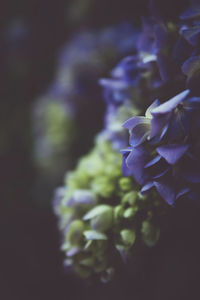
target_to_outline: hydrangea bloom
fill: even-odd
[[[43,96],[35,103],[34,108],[34,117],[33,115],[34,123],[34,158],[37,165],[48,177],[56,177],[61,168],[63,173],[65,171],[66,165],[70,166],[70,162],[66,153],[70,152],[73,142],[75,134],[76,127],[74,119],[73,112],[69,105],[66,105],[66,103],[60,99],[51,97]]]
[[[134,50],[137,33],[133,26],[128,23],[117,25],[103,29],[90,31],[82,31],[74,35],[69,42],[64,45],[58,58],[57,72],[54,80],[46,92],[34,103],[33,110],[34,144],[34,158],[38,173],[36,185],[38,192],[37,199],[56,186],[66,171],[74,167],[76,161],[83,153],[87,153],[92,144],[94,135],[102,129],[103,117],[105,106],[100,90],[97,79],[110,69],[110,67],[124,55],[126,55]],[[115,134],[121,136],[121,124],[116,120],[117,126],[112,126],[110,137],[114,138]],[[121,120],[122,122],[131,115],[128,115]],[[45,198],[49,199],[51,194],[47,194]],[[121,143],[118,148],[126,145]]]
[[[100,79],[100,83],[104,88],[104,94],[107,104],[117,107],[132,102],[137,107],[143,110],[145,106],[149,105],[153,101],[154,97],[160,96],[163,100],[163,95],[171,95],[175,92],[178,92],[183,85],[185,76],[180,71],[180,67],[174,58],[175,47],[179,36],[177,25],[171,22],[165,22],[160,18],[153,17],[151,18],[143,18],[143,30],[136,41],[137,48],[134,54],[125,58],[112,70],[110,79]]]
[[[45,171],[47,175],[51,173],[59,178],[63,173],[63,168],[69,169],[79,156],[87,151],[92,142],[93,137],[102,127],[102,122],[104,110],[104,103],[102,99],[97,79],[110,68],[110,66],[123,56],[134,50],[137,33],[133,26],[127,23],[124,23],[119,25],[97,31],[84,31],[77,34],[64,46],[59,56],[56,77],[44,95],[40,97],[34,106],[33,122],[35,131],[34,142],[36,165],[43,171],[45,166]],[[83,147],[78,147],[81,141]],[[70,160],[65,159],[70,156]],[[93,110],[93,114],[89,113]]]
[[[160,231],[159,226],[159,217],[163,210],[163,204],[151,194],[148,198],[141,196],[133,179],[124,177],[121,172],[121,168],[120,153],[113,150],[112,146],[101,134],[96,141],[96,145],[89,155],[81,159],[75,171],[68,173],[66,180],[66,186],[57,190],[56,196],[54,202],[54,209],[59,219],[59,226],[63,236],[62,250],[65,254],[65,265],[73,270],[81,276],[87,278],[91,276],[99,278],[104,282],[110,279],[114,271],[119,264],[119,254],[125,261],[131,252],[134,246],[142,243],[150,247],[154,246],[158,240]]]
[[[180,33],[181,37],[179,41],[178,48],[178,53],[182,59],[182,69],[183,73],[187,76],[187,86],[191,89],[195,91],[195,93],[199,95],[198,88],[198,83],[200,76],[200,54],[199,50],[200,34],[200,13],[199,15],[200,8],[200,4],[192,1],[191,5],[189,7],[186,11],[181,14],[180,18],[181,22]]]
[[[186,90],[161,105],[157,99],[148,109],[145,117],[134,117],[128,120],[123,126],[129,130],[130,134],[130,147],[123,151],[123,166],[124,170],[128,175],[132,174],[136,180],[142,187],[141,193],[147,193],[153,186],[168,204],[173,204],[175,200],[187,194],[188,197],[197,198],[199,194],[199,190],[198,186],[200,181],[200,163],[198,155],[199,151],[199,136],[198,132],[200,124],[199,122],[200,116],[200,98],[190,96],[190,91]]]

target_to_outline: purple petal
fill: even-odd
[[[152,110],[160,105],[160,102],[157,98],[148,108],[146,111],[145,115],[147,118],[151,118],[152,117],[151,112]]]
[[[168,172],[169,168],[169,166],[164,159],[160,156],[156,156],[155,158],[146,164],[144,168],[148,169],[148,173],[151,178],[154,179],[158,178],[162,176]]]
[[[184,74],[190,77],[195,73],[198,71],[200,71],[200,57],[199,55],[197,56],[193,56],[186,60],[182,66],[182,70]]]
[[[176,196],[176,200],[177,199],[183,196],[189,192],[190,190],[190,188],[183,188],[185,189],[181,189]]]
[[[136,125],[130,132],[130,138],[129,142],[131,146],[136,147],[138,146],[146,140],[149,135],[150,131],[150,124],[148,123],[143,123]]]
[[[138,72],[137,64],[138,60],[138,57],[136,56],[130,56],[126,57],[113,69],[111,73],[112,77],[119,78],[125,77],[127,74],[132,73]]]
[[[156,148],[157,151],[168,163],[173,165],[173,164],[177,163],[179,159],[183,156],[188,149],[189,147],[189,145],[172,144],[173,145],[167,145]]]
[[[143,184],[147,181],[148,177],[146,170],[145,171],[144,167],[149,159],[149,155],[147,151],[141,146],[138,147],[134,148],[133,148],[131,152],[128,156],[126,160],[126,163],[128,167],[132,172],[132,173],[136,180],[139,184]]]
[[[132,173],[130,169],[129,169],[127,165],[126,160],[131,151],[131,149],[129,148],[119,151],[122,153],[122,172],[124,176],[128,176],[132,175]]]
[[[186,20],[198,17],[200,16],[200,7],[191,7],[185,11],[180,17],[181,20]]]
[[[165,115],[161,115],[153,116],[153,118],[151,120],[151,124],[150,137],[151,139],[155,137],[156,135],[161,134],[162,136],[166,133],[166,129],[163,133],[164,128],[167,129],[166,125],[167,125],[168,122],[170,117],[170,113],[169,113]]]
[[[142,195],[146,193],[153,187],[154,187],[154,183],[153,182],[149,182],[143,186],[140,192]]]
[[[147,168],[152,166],[158,162],[160,161],[161,157],[162,156],[157,155],[159,156],[157,156],[154,158],[143,167],[146,168]]]
[[[175,200],[175,192],[173,188],[167,181],[168,180],[164,181],[154,182],[154,184],[157,190],[160,195],[168,204],[173,205],[173,204]]]
[[[113,89],[120,90],[126,89],[130,85],[126,82],[118,79],[105,79],[103,78],[99,80],[99,83],[101,86]]]
[[[154,116],[166,114],[170,113],[172,110],[176,108],[178,104],[184,100],[188,95],[190,92],[190,90],[185,90],[169,100],[165,102],[159,106],[155,108],[151,111],[151,114]]]
[[[157,179],[165,175],[170,169],[171,168],[164,166],[166,167],[162,167],[162,168],[157,174],[152,177],[152,179],[156,180]]]
[[[148,124],[150,123],[149,119],[145,118],[147,117],[140,116],[137,116],[133,117],[129,119],[122,125],[123,127],[128,129],[131,130],[137,125],[142,123],[144,124]]]

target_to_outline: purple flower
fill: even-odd
[[[122,152],[123,156],[123,169],[127,175],[132,174],[140,185],[142,185],[141,193],[147,193],[151,188],[155,188],[164,200],[169,204],[173,204],[175,200],[187,194],[190,197],[200,195],[200,191],[198,185],[200,182],[200,157],[199,159],[200,143],[199,133],[200,127],[200,98],[196,97],[190,97],[190,90],[186,90],[162,104],[156,101],[148,109],[145,117],[133,117],[125,122],[124,127],[129,129],[130,138],[129,142],[131,146],[126,150]]]
[[[187,76],[187,87],[197,94],[199,94],[198,90],[198,86],[200,77],[200,60],[199,58],[200,54],[199,50],[200,40],[200,4],[193,1],[190,6],[180,17],[181,22],[180,33],[181,36],[178,42],[175,51],[175,55],[177,59],[178,55],[182,59],[179,59],[182,65],[182,69],[183,73]]]

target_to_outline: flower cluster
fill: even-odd
[[[63,48],[59,56],[56,77],[44,95],[37,100],[33,108],[34,146],[34,158],[39,171],[41,173],[49,178],[50,173],[54,182],[63,175],[65,171],[73,166],[77,158],[87,151],[92,142],[94,135],[101,129],[104,110],[104,103],[101,98],[100,88],[97,81],[99,77],[109,70],[111,66],[123,56],[128,54],[134,49],[137,32],[131,24],[127,23],[122,24],[99,30],[93,31],[83,31],[75,35]],[[82,143],[82,148],[75,142]],[[93,114],[89,113],[93,110]]]
[[[62,169],[64,173],[64,164],[69,166],[70,162],[65,153],[69,152],[74,139],[76,128],[72,109],[63,101],[56,98],[44,96],[38,99],[34,106],[33,118],[34,120],[33,124],[34,126],[33,130],[35,142],[34,145],[34,158],[38,167],[45,173],[52,176],[57,176],[58,170]]]
[[[66,255],[65,265],[72,268],[76,273],[83,277],[87,278],[91,276],[99,278],[104,282],[110,279],[114,271],[119,264],[119,254],[125,261],[131,252],[133,247],[139,244],[143,244],[152,247],[158,240],[160,232],[158,215],[159,217],[164,208],[162,203],[152,195],[148,197],[141,196],[139,192],[136,184],[132,178],[122,177],[121,168],[120,153],[113,150],[112,145],[101,135],[97,138],[95,147],[90,154],[80,160],[76,170],[68,173],[66,180],[66,186],[57,190],[54,202],[54,210],[59,219],[59,226],[63,236],[62,249]]]
[[[181,15],[179,24],[162,19],[156,10],[152,18],[143,18],[143,32],[135,37],[135,44],[130,55],[122,59],[111,72],[111,78],[103,78],[98,81],[103,88],[106,104],[106,111],[104,119],[104,127],[97,139],[94,148],[90,154],[81,159],[75,171],[67,173],[66,186],[58,190],[54,202],[54,208],[59,220],[59,224],[63,239],[62,249],[65,253],[66,258],[65,263],[83,277],[95,276],[105,281],[111,277],[118,264],[119,253],[125,261],[136,245],[142,242],[151,247],[158,241],[161,227],[159,221],[168,204],[173,205],[176,199],[183,197],[197,199],[200,195],[200,162],[199,158],[200,142],[198,134],[200,127],[200,95],[196,91],[199,72],[199,47],[200,43],[199,18],[199,6],[193,4],[189,9]],[[123,147],[122,169],[120,151]],[[58,80],[58,89],[54,87],[58,92],[62,90]],[[128,128],[130,137],[128,147],[128,132]],[[139,193],[139,184],[142,188]],[[76,88],[77,94],[80,89]]]
[[[134,117],[125,122],[124,126],[130,131],[130,148],[123,151],[123,167],[126,174],[132,174],[135,178],[137,182],[143,186],[141,192],[145,193],[150,189],[154,187],[167,203],[173,204],[176,199],[185,195],[191,198],[198,198],[199,194],[200,170],[199,150],[200,142],[199,137],[200,121],[200,98],[191,96],[189,90],[188,89],[162,104],[157,100],[147,109],[145,117]]]
[[[198,89],[198,84],[200,76],[200,53],[199,49],[200,37],[200,3],[193,1],[191,5],[180,17],[181,22],[180,31],[180,38],[177,44],[177,58],[179,55],[179,61],[180,61],[183,73],[187,76],[187,87],[194,91],[195,93],[199,95]]]
[[[178,90],[181,82],[184,78],[183,74],[179,72],[179,66],[173,59],[174,49],[176,45],[178,37],[178,29],[177,25],[171,22],[165,22],[158,18],[143,18],[143,30],[138,37],[136,46],[137,48],[134,55],[126,57],[112,70],[110,79],[100,79],[100,83],[104,88],[104,94],[107,104],[117,107],[131,102],[136,107],[144,111],[145,107],[153,101],[154,97],[159,96],[163,98],[163,95],[173,91],[173,89]],[[169,85],[171,86],[169,92]]]

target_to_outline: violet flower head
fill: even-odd
[[[182,64],[182,69],[183,73],[187,76],[187,87],[193,91],[197,94],[198,92],[198,84],[200,76],[200,53],[199,49],[200,43],[200,4],[196,1],[191,1],[191,4],[187,10],[180,15],[181,26],[180,29],[180,38],[177,44],[178,54],[183,57]]]
[[[147,193],[151,188],[155,188],[162,198],[168,203],[172,205],[176,199],[186,195],[190,198],[197,198],[200,192],[198,185],[200,182],[200,161],[199,157],[200,143],[199,135],[200,125],[200,97],[190,97],[190,90],[186,90],[162,104],[157,100],[147,109],[145,117],[133,117],[125,122],[124,127],[129,129],[130,137],[130,148],[123,150],[123,170],[126,175],[132,174],[140,185],[142,185],[141,193]]]

